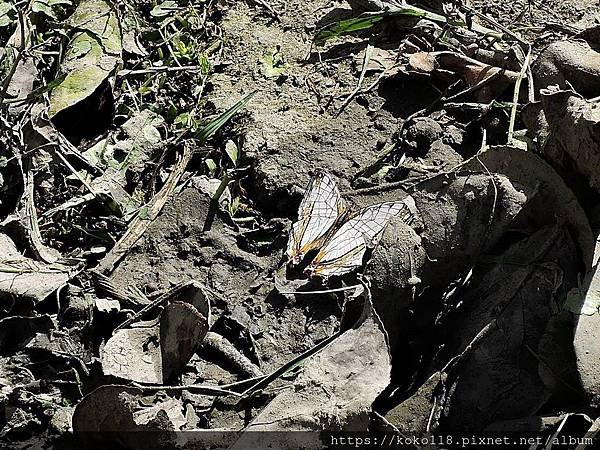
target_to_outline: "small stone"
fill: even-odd
[[[437,122],[430,118],[419,118],[406,128],[405,139],[408,141],[415,141],[418,151],[425,153],[429,148],[433,142],[441,138],[443,133],[442,127]]]

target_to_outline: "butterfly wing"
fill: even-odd
[[[373,247],[377,244],[387,225],[392,217],[400,216],[403,221],[410,224],[414,218],[413,212],[405,201],[380,203],[361,210],[342,225],[338,229],[325,244],[307,268],[306,273],[310,276],[319,276],[325,278],[335,275],[342,275],[362,266],[365,253],[368,247]]]
[[[336,222],[338,218],[346,209],[346,205],[341,196],[334,180],[328,173],[320,171],[310,181],[298,212],[298,219],[292,226],[289,237],[286,253],[290,261],[294,264],[299,263],[308,252],[321,246],[328,232]]]

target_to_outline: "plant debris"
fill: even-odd
[[[591,438],[577,448],[597,448],[600,400],[600,302],[599,298],[600,164],[597,1],[540,2],[352,0],[331,2],[140,0],[41,0],[0,3],[0,447],[80,448],[86,446],[136,448],[321,448],[328,434],[393,432],[395,436],[534,436],[547,449],[569,438]]]

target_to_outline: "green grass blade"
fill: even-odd
[[[328,40],[341,35],[368,29],[372,27],[384,18],[384,15],[372,15],[367,17],[360,17],[349,19],[339,21],[326,26],[317,33],[314,39],[315,44],[321,44]]]
[[[256,90],[247,95],[227,110],[204,126],[198,133],[196,137],[199,139],[202,145],[220,129],[224,125],[237,113],[244,108],[255,94]]]

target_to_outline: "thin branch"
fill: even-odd
[[[150,201],[147,206],[147,217],[143,217],[138,214],[132,221],[129,227],[125,233],[106,256],[102,259],[95,270],[101,273],[107,274],[111,272],[115,266],[144,233],[149,226],[160,213],[175,189],[194,153],[193,148],[189,145],[185,145],[183,154],[171,172],[166,182],[160,190]]]
[[[508,134],[508,145],[512,144],[514,137],[514,129],[516,118],[517,109],[520,90],[521,83],[529,69],[530,60],[531,56],[531,46],[529,46],[528,52],[526,56],[516,81],[515,86],[513,98],[513,103],[511,111]]]
[[[487,22],[493,26],[500,30],[504,33],[510,36],[515,40],[523,45],[529,46],[530,44],[522,39],[522,38],[513,32],[509,29],[488,16],[474,9],[464,5],[460,7],[466,11],[474,15]]]
[[[374,47],[369,43],[365,49],[365,53],[363,59],[363,64],[362,68],[357,85],[353,92],[347,97],[336,113],[337,118],[341,113],[348,105],[352,100],[361,90],[363,81],[367,71],[369,63],[373,53]]]

